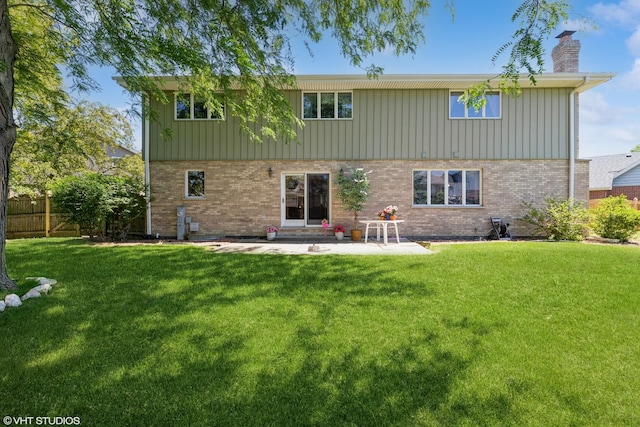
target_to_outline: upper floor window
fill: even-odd
[[[464,103],[457,101],[463,95],[463,91],[450,91],[450,118],[464,118],[468,119],[479,118],[501,118],[501,96],[500,92],[487,92],[485,95],[486,99],[486,103],[480,110],[476,111],[474,107],[466,107]]]
[[[175,98],[175,120],[187,120],[191,119],[200,120],[220,120],[224,119],[224,104],[221,105],[221,112],[207,106],[204,98],[194,96],[193,94],[187,93],[176,93]]]
[[[481,203],[481,170],[413,170],[413,206],[419,206],[423,205],[430,206],[479,206]]]
[[[303,92],[303,119],[352,119],[353,109],[351,92]]]

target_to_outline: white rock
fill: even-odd
[[[30,289],[26,294],[21,297],[22,301],[33,298],[37,298],[41,297],[41,294],[37,291],[33,289]]]
[[[4,301],[7,307],[16,307],[21,305],[22,303],[19,296],[15,294],[8,294],[7,296],[6,294]]]
[[[39,285],[31,289],[41,293],[48,293],[52,288],[53,287],[49,284],[42,284],[44,285]]]
[[[5,309],[5,305],[4,301],[0,301],[0,312],[3,312]]]
[[[57,284],[57,280],[44,277],[27,277],[26,280],[33,281],[35,281],[39,283],[39,285],[44,285],[46,284],[53,285]]]

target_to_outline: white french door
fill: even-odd
[[[283,173],[281,185],[281,207],[282,226],[297,227],[306,227],[321,226],[323,218],[330,221],[330,205],[329,194],[330,182],[328,173],[311,173],[301,172],[299,173]]]

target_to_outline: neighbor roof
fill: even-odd
[[[614,179],[619,176],[640,164],[640,152],[633,152],[631,153],[602,156],[590,158],[589,175],[589,190],[611,190]]]

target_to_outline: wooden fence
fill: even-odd
[[[638,201],[638,197],[628,201],[630,206],[637,210],[640,209],[640,205]],[[589,202],[589,209],[593,209],[597,207],[600,200],[604,200],[602,199],[590,199]]]
[[[57,207],[51,203],[50,197],[42,196],[34,199],[28,198],[13,198],[8,200],[8,212],[6,232],[7,239],[18,238],[41,237],[73,237],[82,236],[78,224],[70,224],[66,223],[63,216]]]
[[[42,196],[34,199],[28,198],[13,198],[8,200],[8,212],[6,232],[7,239],[21,238],[44,237],[78,237],[82,235],[79,226],[75,224],[65,222],[65,218],[56,205],[50,201],[50,197]],[[144,234],[144,218],[140,218],[139,220],[135,221],[130,232],[132,234]]]

